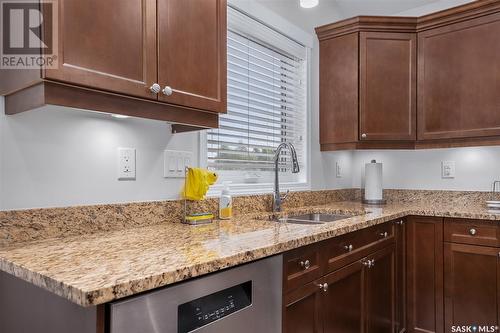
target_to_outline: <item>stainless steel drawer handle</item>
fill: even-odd
[[[477,230],[475,228],[471,228],[469,231],[469,234],[473,236],[477,234]]]
[[[383,232],[379,234],[381,235],[380,236],[384,238],[387,238],[388,236],[388,232]]]
[[[347,245],[344,246],[344,247],[347,252],[349,252],[353,251],[353,245],[351,244]]]
[[[306,261],[301,261],[299,264],[302,268],[306,270],[310,268],[310,261],[308,260],[304,260]]]
[[[318,286],[320,289],[321,290],[325,292],[329,291],[328,290],[328,284],[326,283],[322,284],[319,284]]]

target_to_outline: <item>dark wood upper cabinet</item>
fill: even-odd
[[[443,333],[443,218],[421,217],[409,217],[407,220],[407,295],[407,323],[409,332],[428,332]]]
[[[227,24],[226,15],[227,5],[226,0],[185,1],[181,0],[59,0],[54,17],[57,17],[57,39],[54,47],[59,66],[53,69],[45,68],[38,70],[0,70],[0,94],[5,95],[5,114],[14,114],[35,109],[45,105],[54,105],[168,121],[175,124],[174,131],[186,131],[196,129],[218,127],[218,113],[226,111],[226,34]],[[52,37],[50,26],[54,23],[48,16],[43,19],[42,31],[44,42]],[[54,14],[42,4],[43,15]]]
[[[316,28],[320,46],[320,145],[322,151],[348,149],[397,149],[438,148],[500,144],[500,95],[497,90],[500,85],[500,45],[497,38],[500,34],[500,2],[496,0],[482,0],[421,17],[398,17],[360,16]]]
[[[418,132],[418,140],[464,138],[473,137],[500,136],[500,96],[499,92],[500,82],[500,13],[490,15],[452,24],[419,33],[418,112],[419,127]]]
[[[221,112],[226,111],[226,19],[226,0],[197,1],[175,0],[158,0],[158,44],[159,62],[158,81],[162,88],[168,87],[172,90],[170,96],[167,90],[159,94],[159,99],[166,102],[210,111]]]
[[[149,87],[157,81],[156,22],[156,0],[105,0],[65,0],[59,2],[58,54],[59,64],[59,69],[45,70],[44,78],[88,87],[156,100],[158,96],[150,92]]]
[[[390,140],[411,141],[416,139],[416,33],[360,32],[359,96],[360,134],[360,140]]]
[[[329,145],[355,143],[358,139],[358,48],[359,38],[358,33],[352,33],[335,38],[324,40],[320,42],[320,141],[322,146],[322,150],[327,150]]]
[[[497,326],[500,312],[499,303],[499,287],[500,279],[499,248],[463,244],[445,243],[444,248],[444,270],[445,332],[451,332],[452,326],[472,325],[485,326],[489,328]]]

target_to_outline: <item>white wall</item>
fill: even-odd
[[[374,159],[383,163],[384,188],[401,189],[423,189],[466,190],[489,191],[494,180],[500,180],[500,147],[473,147],[469,148],[439,149],[410,151],[358,151],[354,153],[352,162],[353,168],[353,187],[364,187],[364,165]],[[441,161],[456,161],[456,177],[452,179],[441,179]]]
[[[465,4],[475,0],[441,0],[434,2],[428,4],[407,10],[395,14],[393,15],[400,16],[420,16],[425,15],[439,11]]]
[[[156,200],[176,198],[181,188],[181,180],[163,178],[163,150],[172,149],[193,151],[197,163],[198,149],[198,134],[171,134],[169,125],[164,122],[130,118],[122,120],[116,119],[108,115],[68,109],[60,107],[46,107],[42,110],[36,110],[12,116],[5,116],[3,109],[4,98],[0,97],[0,208],[4,210],[10,209],[59,206]],[[137,181],[118,181],[116,174],[116,150],[119,146],[137,148]]]

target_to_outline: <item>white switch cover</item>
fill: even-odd
[[[117,169],[118,180],[136,180],[136,150],[133,148],[118,148],[118,171]]]
[[[164,178],[185,178],[185,167],[192,167],[191,163],[193,160],[193,153],[184,151],[164,150]]]
[[[455,161],[442,161],[442,178],[455,178]]]
[[[342,170],[341,166],[339,162],[336,162],[336,178],[342,178]]]

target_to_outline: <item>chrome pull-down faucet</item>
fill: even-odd
[[[297,155],[295,148],[293,144],[284,142],[277,147],[276,152],[274,157],[275,171],[274,189],[273,202],[273,212],[280,212],[282,203],[285,200],[288,193],[282,197],[280,193],[279,184],[279,161],[282,150],[286,148],[290,150],[292,162],[292,173],[299,173],[300,171]]]

